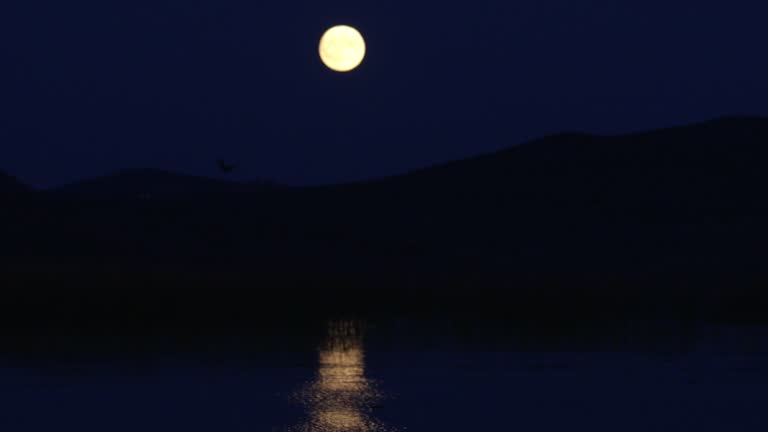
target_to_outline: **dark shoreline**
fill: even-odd
[[[698,327],[713,325],[756,327],[768,324],[768,299],[760,279],[735,279],[726,275],[623,277],[619,275],[451,274],[430,275],[318,274],[180,274],[162,273],[106,274],[37,274],[5,273],[0,276],[3,288],[0,310],[0,354],[110,352],[117,354],[129,351],[143,353],[199,350],[212,353],[238,351],[283,350],[311,344],[323,322],[330,319],[357,319],[375,324],[401,320],[413,323],[446,323],[458,334],[473,334],[474,343],[500,346],[512,340],[542,346],[563,344],[577,348],[636,346],[652,350],[656,341],[666,346],[678,344],[681,350],[697,338]],[[491,322],[494,334],[484,333]]]

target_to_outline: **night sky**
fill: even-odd
[[[216,158],[241,164],[235,179],[267,178],[287,184],[314,184],[376,177],[497,149],[547,134],[568,130],[602,133],[618,133],[692,122],[729,114],[768,114],[768,2],[757,0],[489,0],[456,1],[378,0],[350,1],[254,0],[3,0],[0,13],[0,167],[34,186],[51,186],[124,168],[152,167],[203,175],[216,175]],[[317,42],[325,29],[338,23],[356,26],[366,38],[369,54],[361,67],[348,75],[331,72],[318,60]]]

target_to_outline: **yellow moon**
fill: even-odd
[[[358,67],[362,62],[366,53],[366,45],[364,39],[358,30],[352,27],[344,25],[339,25],[331,28],[326,31],[320,40],[319,49],[320,58],[325,65],[332,70],[339,72],[348,72]]]

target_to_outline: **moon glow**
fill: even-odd
[[[319,46],[319,54],[322,61],[329,69],[339,72],[348,72],[358,67],[362,62],[366,53],[366,45],[364,39],[358,30],[352,27],[344,25],[340,25],[328,29],[321,38]]]

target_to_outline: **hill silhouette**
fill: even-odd
[[[269,187],[266,182],[259,182],[247,183],[180,174],[154,169],[134,169],[121,171],[97,178],[84,180],[49,190],[48,192],[59,197],[92,200],[132,200],[137,199],[152,200],[204,199],[214,197],[222,197],[249,193],[261,188]]]
[[[277,188],[145,170],[128,171],[46,192],[48,198],[27,207],[15,223],[29,227],[22,231],[25,253],[15,253],[6,241],[2,252],[22,268],[63,268],[240,270],[409,271],[439,272],[444,270],[501,271],[689,272],[702,271],[761,271],[768,201],[763,191],[768,182],[768,118],[730,117],[695,125],[620,136],[599,136],[571,133],[552,136],[493,153],[400,175],[361,183],[307,188]]]
[[[26,193],[31,191],[17,179],[11,175],[1,172],[0,173],[0,197],[18,196]]]
[[[765,229],[763,225],[768,204],[762,192],[768,181],[764,167],[768,157],[768,120],[760,118],[724,118],[702,124],[614,137],[568,134],[556,135],[498,152],[368,184],[350,186],[347,191],[376,210],[372,213],[386,213],[394,207],[397,223],[382,222],[379,230],[391,225],[399,228],[389,234],[395,238],[403,225],[410,226],[409,240],[423,238],[425,243],[470,259],[483,255],[477,262],[482,265],[494,262],[493,268],[525,267],[538,269],[651,270],[694,270],[698,268],[760,268],[757,259]]]
[[[611,137],[572,133],[551,136],[497,152],[387,178],[352,184],[298,188],[232,182],[147,170],[126,171],[56,189],[23,194],[26,199],[2,200],[0,219],[0,286],[5,287],[0,307],[3,347],[41,344],[40,349],[51,349],[48,341],[92,334],[91,347],[120,334],[150,339],[161,329],[189,341],[222,329],[223,335],[315,321],[328,314],[375,316],[441,316],[469,321],[500,318],[517,322],[513,327],[539,341],[552,329],[582,329],[579,337],[632,326],[633,319],[673,321],[693,330],[696,322],[766,323],[764,247],[768,242],[768,197],[762,192],[768,184],[768,118],[725,118],[696,125]],[[4,180],[10,190],[23,191],[15,180]]]

